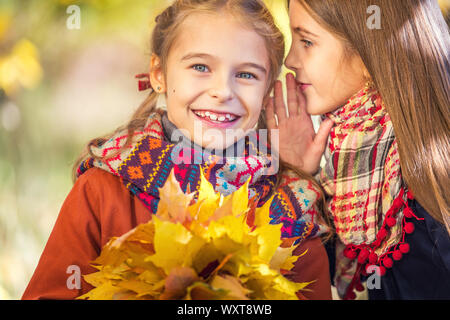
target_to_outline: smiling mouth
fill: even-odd
[[[211,122],[219,124],[224,123],[231,123],[237,121],[241,116],[236,115],[231,113],[215,112],[217,111],[207,110],[192,110],[192,112],[200,118],[207,120]]]

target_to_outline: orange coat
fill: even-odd
[[[72,299],[89,291],[92,287],[81,278],[81,288],[77,289],[67,285],[68,280],[75,272],[69,266],[79,266],[82,275],[98,271],[89,265],[100,253],[102,247],[114,236],[120,236],[139,224],[147,222],[151,218],[151,214],[138,199],[127,190],[118,177],[98,168],[92,168],[79,177],[66,199],[34,273],[21,299]],[[319,238],[304,241],[297,250],[303,252],[308,249],[307,253],[299,259],[293,270],[298,272],[295,280],[303,282],[318,280],[309,286],[312,292],[307,291],[303,293],[306,298],[313,299],[331,299],[331,290],[328,260],[325,250]]]

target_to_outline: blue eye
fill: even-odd
[[[256,76],[254,74],[247,72],[242,72],[238,74],[239,79],[240,78],[247,79],[256,79]]]
[[[207,72],[208,68],[207,66],[200,64],[195,64],[197,65],[193,65],[192,68],[197,71],[202,72]]]
[[[313,44],[311,41],[304,39],[300,41],[304,43],[304,47],[307,48],[311,47]]]

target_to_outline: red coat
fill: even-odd
[[[81,279],[81,288],[77,289],[67,285],[68,280],[75,272],[69,266],[79,266],[82,275],[98,271],[89,265],[100,253],[102,247],[114,236],[120,236],[139,224],[147,222],[151,218],[151,214],[138,199],[127,190],[118,177],[98,168],[92,168],[78,178],[65,201],[34,273],[21,299],[73,299],[91,290],[92,286]],[[308,288],[313,292],[306,291],[302,294],[308,299],[331,299],[331,289],[328,259],[320,238],[315,238],[310,240],[304,240],[297,250],[303,252],[308,249],[307,253],[299,259],[293,270],[299,272],[294,281],[305,282],[315,280]]]

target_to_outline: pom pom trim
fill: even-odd
[[[402,189],[397,197],[395,198],[391,207],[386,214],[384,221],[376,236],[376,240],[372,244],[366,245],[358,245],[348,244],[344,250],[344,256],[351,260],[357,259],[358,266],[354,276],[344,296],[344,300],[352,300],[356,298],[355,290],[361,289],[362,284],[360,278],[362,274],[368,275],[367,271],[367,267],[372,266],[376,266],[380,277],[386,275],[386,269],[393,268],[394,262],[402,259],[404,255],[410,251],[410,245],[405,240],[405,236],[414,232],[415,227],[413,222],[409,222],[405,219],[425,220],[416,216],[403,198],[405,191]],[[385,254],[379,256],[374,252],[388,235],[390,228],[394,227],[397,223],[396,214],[403,208],[404,213],[401,221],[402,231],[402,238],[398,243],[390,248]],[[414,199],[412,194],[409,190],[407,193],[407,199]]]

